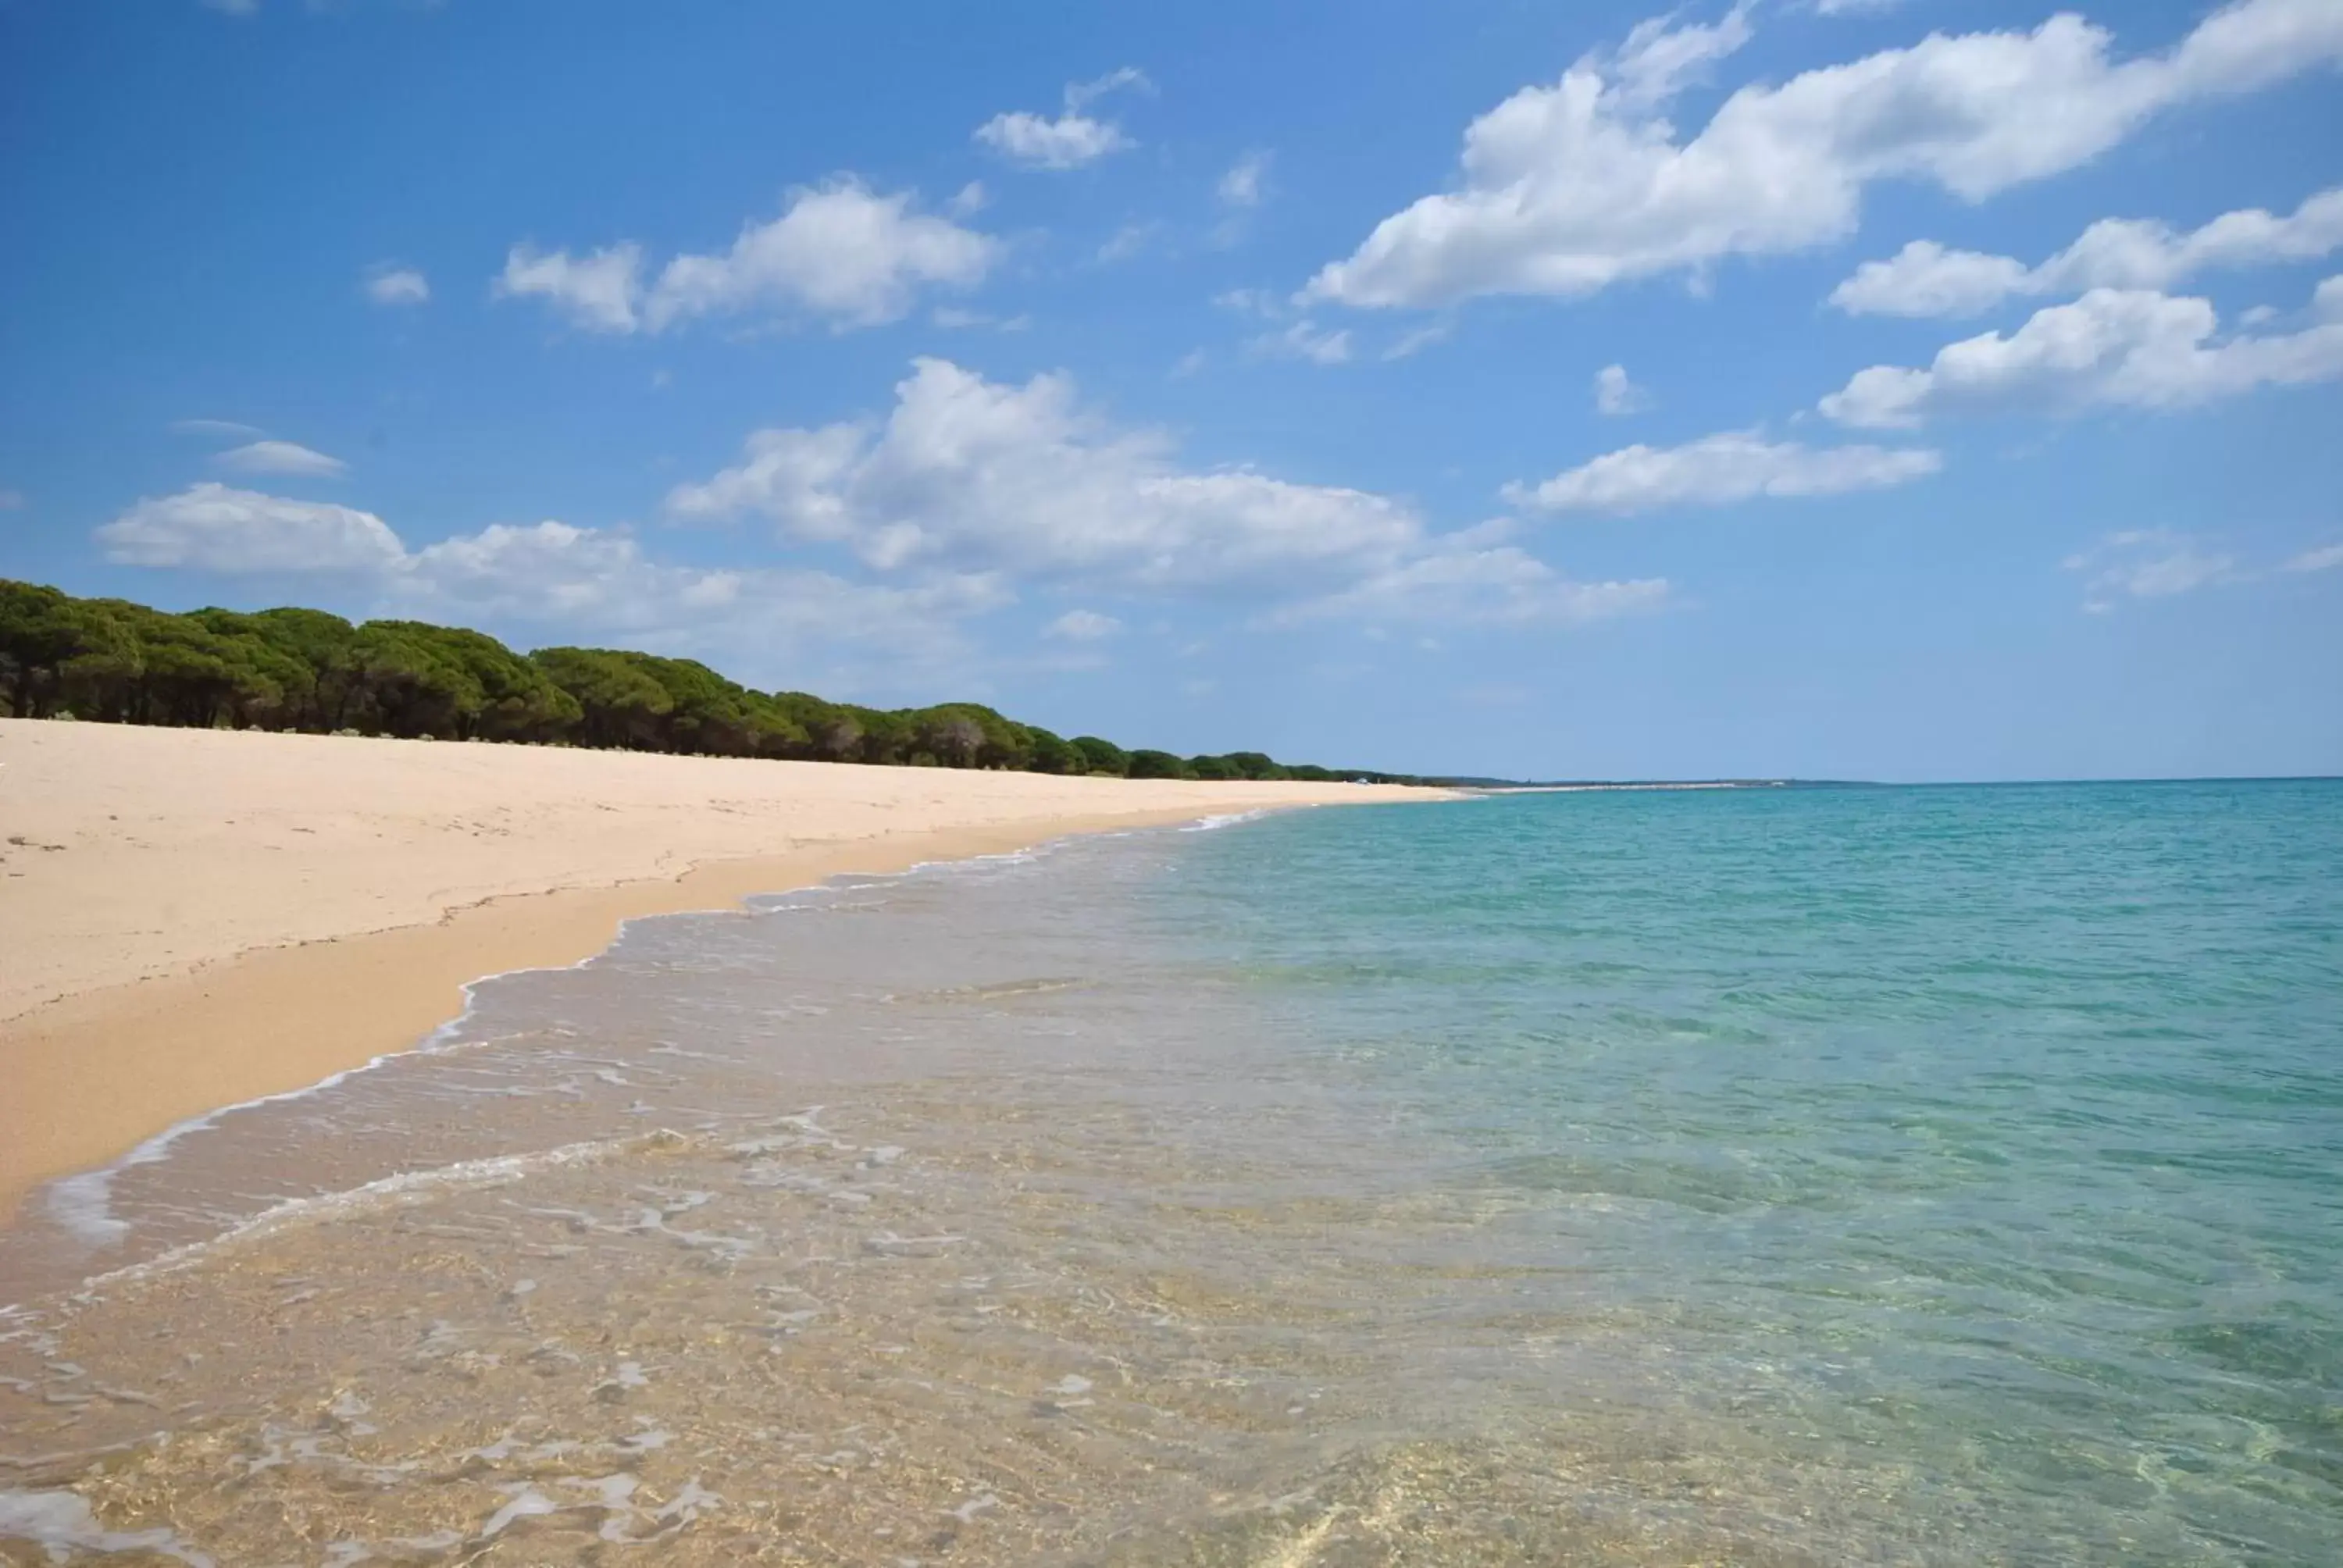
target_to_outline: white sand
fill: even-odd
[[[411,1042],[458,1009],[462,980],[515,967],[573,961],[606,945],[620,919],[665,910],[719,907],[837,873],[1011,849],[1069,832],[1283,805],[1423,799],[1426,792],[1369,786],[1131,781],[987,772],[686,758],[548,749],[0,720],[0,1215],[38,1179],[99,1162],[186,1115],[303,1084]]]

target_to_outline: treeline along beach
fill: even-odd
[[[402,619],[352,622],[323,610],[287,607],[249,613],[215,608],[173,614],[119,598],[77,598],[51,587],[0,578],[0,710],[12,717],[577,746],[716,756],[1001,769],[1141,779],[1415,782],[1402,775],[1281,763],[1256,750],[1188,757],[1122,746],[1093,735],[1068,739],[971,702],[887,710],[744,686],[696,661],[615,649],[553,646],[522,654],[479,631]]]

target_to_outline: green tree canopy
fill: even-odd
[[[530,658],[578,706],[580,739],[588,746],[656,749],[675,701],[662,685],[622,655],[612,651],[561,647],[536,650]]]
[[[1128,775],[1129,753],[1112,742],[1095,736],[1080,736],[1072,739],[1069,744],[1087,761],[1089,772],[1121,777]]]
[[[46,717],[68,700],[67,687],[75,678],[126,683],[136,678],[141,665],[136,637],[124,618],[98,602],[74,599],[53,588],[0,579],[0,696],[5,696],[12,717]]]
[[[1326,769],[1282,766],[1259,751],[1182,759],[1160,750],[1130,751],[1096,735],[1064,738],[973,702],[888,710],[828,700],[799,690],[751,690],[698,661],[629,651],[557,646],[521,655],[484,632],[396,618],[355,625],[328,612],[289,606],[250,613],[214,608],[175,615],[121,599],[79,599],[51,587],[0,578],[0,711],[17,718],[74,717],[111,722],[327,731],[352,729],[405,738],[542,742],[729,756],[1154,778],[1335,779]]]
[[[1190,777],[1186,764],[1175,755],[1156,749],[1138,749],[1129,753],[1127,776],[1132,779],[1180,779]]]
[[[1088,771],[1087,759],[1067,740],[1044,729],[1032,726],[1021,726],[1028,761],[1024,765],[1031,771],[1052,774],[1069,774]]]

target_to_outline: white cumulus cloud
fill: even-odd
[[[1036,168],[1060,171],[1078,167],[1137,145],[1116,125],[1084,113],[1090,104],[1111,92],[1128,87],[1149,88],[1147,78],[1134,68],[1126,67],[1091,82],[1069,85],[1064,91],[1064,110],[1053,118],[1028,111],[1003,112],[978,127],[973,136],[1009,160]]]
[[[1629,514],[1677,506],[1717,506],[1764,497],[1785,498],[1835,495],[1894,487],[1934,474],[1941,468],[1941,456],[1933,450],[1859,445],[1815,448],[1794,442],[1771,442],[1752,432],[1726,432],[1668,448],[1638,444],[1601,456],[1532,487],[1508,486],[1504,496],[1515,504],[1554,512],[1588,511]]]
[[[2315,323],[2290,333],[2218,335],[2217,312],[2207,299],[2142,290],[2094,289],[2072,303],[2042,308],[2008,336],[1992,331],[1946,346],[1926,368],[1875,365],[1856,373],[1841,390],[1821,399],[1821,412],[1843,424],[1869,428],[1910,428],[1939,416],[2036,410],[2067,414],[2098,407],[2172,409],[2199,405],[2268,385],[2301,384],[2343,377],[2343,276],[2321,283],[2314,300]]]
[[[977,128],[976,137],[1011,159],[1035,167],[1056,170],[1077,167],[1134,145],[1116,126],[1069,112],[1055,118],[1047,118],[1026,110],[1001,113]]]
[[[1244,468],[1196,472],[1179,467],[1161,432],[1116,427],[1081,406],[1069,377],[1045,373],[1021,386],[999,384],[942,359],[920,358],[896,389],[896,403],[884,422],[759,431],[750,437],[742,464],[670,493],[668,508],[679,517],[766,516],[794,538],[840,543],[882,571],[931,564],[1158,588],[1283,585],[1298,575],[1350,577],[1415,548],[1423,525],[1399,502],[1359,490],[1289,483]]]
[[[943,576],[903,587],[857,584],[826,572],[772,568],[739,569],[686,567],[657,560],[631,535],[548,520],[531,525],[497,525],[415,549],[383,583],[386,598],[415,613],[513,626],[553,626],[659,641],[667,646],[736,646],[749,637],[779,638],[789,648],[900,638],[907,647],[932,648],[950,620],[1003,603],[1006,590],[996,581],[967,576]]]
[[[1914,240],[1888,260],[1866,262],[1832,291],[1829,302],[1850,314],[1878,314],[1916,317],[1968,316],[1982,312],[2005,298],[2027,290],[2032,278],[2030,269],[2015,258],[1984,253],[1950,249],[1933,240]]]
[[[395,568],[405,557],[397,535],[375,514],[328,503],[288,499],[205,481],[171,496],[141,499],[95,532],[107,559],[117,564],[237,573],[374,574]]]
[[[930,285],[965,288],[980,281],[995,258],[997,242],[943,218],[911,212],[909,194],[880,196],[854,181],[796,193],[787,212],[770,224],[748,226],[726,256],[679,256],[665,267],[647,307],[653,329],[677,319],[765,305],[810,313],[841,324],[867,325],[897,319],[909,311],[918,288]]]
[[[728,252],[678,255],[647,282],[643,248],[631,241],[573,257],[568,251],[544,253],[526,245],[513,246],[495,289],[499,296],[544,297],[585,329],[617,333],[656,332],[697,317],[764,310],[850,327],[890,322],[909,313],[923,287],[966,288],[980,283],[998,256],[999,242],[942,216],[914,211],[910,194],[880,195],[850,177],[794,192],[780,217],[746,226]]]
[[[218,453],[213,460],[220,466],[241,473],[293,475],[330,477],[344,474],[347,465],[339,459],[293,442],[273,439],[260,439]]]
[[[628,242],[574,256],[567,250],[547,253],[525,243],[513,246],[491,291],[499,297],[542,297],[568,317],[574,325],[592,330],[623,333],[635,331],[639,324],[642,253],[640,246]]]
[[[530,525],[497,525],[422,547],[403,558],[390,588],[401,600],[475,618],[568,622],[606,628],[640,630],[727,608],[738,600],[745,577],[737,571],[666,567],[649,560],[631,536],[548,520]]]
[[[1746,37],[1741,11],[1711,26],[1638,28],[1619,53],[1582,58],[1552,85],[1523,88],[1468,127],[1457,189],[1424,197],[1383,221],[1352,256],[1323,267],[1310,286],[1315,296],[1361,307],[1430,307],[1487,294],[1583,296],[1625,278],[1702,266],[1729,256],[1788,253],[1839,239],[1855,228],[1865,187],[1888,178],[1927,181],[1969,201],[2074,167],[2116,146],[2155,116],[2185,104],[2251,91],[2343,58],[2343,7],[2329,0],[2240,0],[2209,15],[2173,48],[2117,60],[2108,31],[2070,13],[2055,15],[2030,32],[1935,33],[1916,44],[1735,91],[1696,134],[1684,139],[1663,112],[1672,92]]]
[[[388,307],[419,305],[429,301],[430,292],[427,278],[419,269],[384,262],[369,269],[364,282],[365,294],[374,304]]]
[[[2343,567],[2343,541],[2307,550],[2290,558],[2285,565],[2285,570],[2297,573],[2318,572]]]
[[[1574,585],[1518,550],[1487,555],[1469,534],[1435,534],[1403,502],[1367,491],[1287,481],[1245,467],[1199,470],[1182,467],[1161,431],[1118,427],[1082,405],[1069,377],[1046,373],[1021,385],[997,383],[940,358],[917,359],[884,420],[755,432],[739,465],[671,492],[667,508],[679,518],[764,517],[791,539],[842,546],[879,572],[951,570],[1144,593],[1350,606],[1383,614],[1452,614],[1469,603],[1501,619],[1595,606],[1607,585]]]
[[[1006,603],[1012,595],[1000,578],[972,574],[934,574],[906,584],[863,584],[815,569],[691,568],[659,560],[628,532],[546,522],[495,526],[410,549],[381,518],[351,508],[290,499],[206,483],[169,497],[140,500],[95,533],[108,559],[117,564],[249,575],[305,575],[345,578],[367,595],[374,610],[568,638],[587,638],[721,658],[729,671],[777,680],[820,658],[834,682],[918,668],[935,674],[966,668],[961,620]]]
[[[1864,263],[1832,292],[1829,302],[1850,313],[1910,317],[1955,317],[1979,313],[2011,297],[2077,293],[2094,287],[2163,290],[2203,271],[2315,259],[2343,246],[2343,186],[2316,193],[2285,216],[2257,208],[2232,210],[2187,233],[2156,220],[2105,219],[2092,225],[2069,246],[2032,268],[2011,257],[1948,248],[1932,240],[1913,240],[1890,259]]]

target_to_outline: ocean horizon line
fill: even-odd
[[[1515,780],[1473,776],[1429,774],[1420,776],[1426,785],[1496,792],[1584,789],[1932,789],[2077,786],[2343,782],[2343,774],[2083,775],[2028,778],[1885,779],[1804,778],[1793,776],[1661,779],[1599,779]]]

